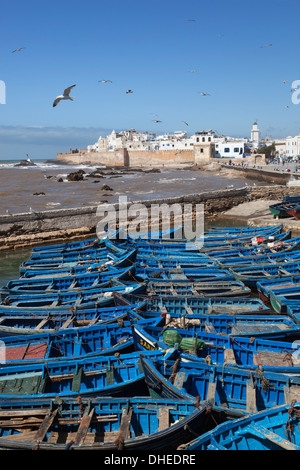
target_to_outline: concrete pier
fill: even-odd
[[[95,236],[97,225],[100,221],[97,211],[98,206],[91,206],[72,209],[54,210],[0,216],[0,250],[6,250],[48,243],[59,243],[63,240],[68,240],[72,238],[88,236]],[[282,197],[288,194],[297,194],[297,187],[294,191],[284,186],[272,186],[245,187],[238,189],[229,189],[203,192],[182,196],[144,201],[132,201],[144,205],[149,208],[153,204],[192,204],[195,208],[196,204],[204,204],[204,215],[206,219],[219,216],[227,216],[235,219],[237,226],[240,220],[266,216],[265,212],[273,201],[281,200]],[[259,225],[267,223],[266,219],[259,219],[256,224]],[[279,222],[270,217],[270,226]],[[110,204],[118,212],[118,204]]]

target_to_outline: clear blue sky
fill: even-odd
[[[300,79],[299,60],[300,32],[299,24],[300,4],[298,0],[255,0],[244,2],[235,0],[207,2],[199,0],[154,0],[150,2],[131,0],[89,1],[65,0],[48,2],[15,0],[1,4],[0,35],[0,79],[6,83],[6,105],[0,104],[0,159],[23,158],[27,153],[34,158],[55,158],[57,152],[94,143],[99,136],[111,131],[132,128],[160,133],[186,129],[190,135],[199,130],[214,128],[221,133],[237,136],[249,136],[253,121],[257,119],[262,136],[283,137],[300,133],[299,106],[291,103],[291,82]],[[73,85],[74,101],[61,102],[56,108],[52,107],[53,99],[68,86]],[[97,83],[102,79],[111,79],[111,84]],[[15,48],[26,47],[22,52],[11,53]],[[202,97],[200,91],[208,92],[211,96]],[[155,124],[151,119],[159,119],[163,123]],[[134,94],[126,94],[126,89],[132,89]],[[187,128],[182,120],[190,123]],[[261,48],[269,43],[273,46]]]

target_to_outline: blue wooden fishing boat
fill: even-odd
[[[279,406],[234,420],[222,423],[208,432],[184,445],[180,446],[180,450],[192,452],[193,451],[216,450],[227,451],[267,451],[300,450],[300,401]]]
[[[28,277],[46,275],[63,274],[61,273],[78,274],[95,270],[101,270],[110,267],[120,268],[130,266],[135,263],[137,251],[138,250],[134,249],[125,254],[125,255],[118,258],[111,255],[108,256],[107,261],[103,261],[98,262],[92,259],[80,261],[64,263],[54,263],[52,262],[40,264],[38,261],[30,266],[25,262],[21,265],[19,270],[22,277]]]
[[[242,314],[265,314],[271,312],[270,308],[264,304],[262,300],[252,297],[201,297],[193,295],[187,296],[170,295],[164,296],[152,296],[145,298],[144,296],[134,295],[127,296],[126,294],[114,293],[114,298],[116,305],[128,305],[142,303],[138,310],[141,315],[147,316],[147,313],[156,316],[158,312],[163,315],[169,312],[182,314],[186,313],[207,314],[219,314],[221,313],[229,315]]]
[[[129,451],[174,451],[178,446],[191,440],[194,434],[200,435],[207,430],[207,420],[211,420],[210,411],[212,407],[206,402],[200,403],[194,398],[185,400],[157,399],[148,397],[116,398],[97,397],[89,399],[78,397],[67,399],[47,399],[39,398],[22,400],[18,398],[6,399],[0,398],[0,445],[1,449],[20,450],[31,450],[35,449],[46,450],[97,450],[115,452],[122,450]]]
[[[141,354],[141,361],[145,375],[145,379],[149,390],[150,396],[155,397],[183,399],[192,396],[198,396],[200,401],[205,400],[209,401],[214,405],[249,411],[253,413],[280,405],[289,404],[293,398],[299,402],[300,394],[300,377],[293,377],[283,374],[262,371],[258,368],[253,371],[233,367],[226,364],[212,365],[202,363],[175,361],[160,360],[152,361],[145,358]]]
[[[0,397],[11,397],[16,396],[20,398],[35,397],[56,398],[75,397],[79,395],[82,397],[105,396],[117,397],[148,396],[143,370],[140,365],[138,353],[131,353],[118,356],[95,356],[88,358],[64,361],[57,361],[49,359],[46,363],[22,364],[0,368]],[[162,353],[158,351],[148,351],[144,356],[152,359],[163,358]]]
[[[198,295],[210,297],[243,296],[248,296],[251,292],[250,288],[246,286],[240,281],[226,281],[194,282],[170,281],[157,279],[149,281],[147,287],[148,294],[153,295],[181,295],[185,296],[190,295]]]
[[[57,291],[74,290],[101,287],[111,279],[126,280],[131,279],[135,272],[135,264],[130,267],[115,269],[113,267],[101,272],[91,272],[75,275],[60,275],[54,276],[48,275],[30,278],[22,278],[9,281],[5,287],[0,290],[2,296],[10,294],[33,294],[57,292]]]
[[[222,314],[216,315],[208,315],[210,314],[201,315],[193,313],[177,314],[172,312],[165,315],[154,320],[154,325],[163,328],[180,328],[188,331],[195,335],[200,332],[210,332],[216,334],[225,334],[229,336],[248,337],[260,337],[268,339],[278,339],[285,340],[290,338],[297,339],[300,331],[300,326],[293,321],[293,319],[285,315],[226,315]]]
[[[52,332],[29,335],[1,336],[1,368],[9,365],[37,363],[52,360],[64,360],[86,358],[98,355],[111,355],[115,353],[124,353],[133,351],[133,343],[132,332],[128,322],[124,322],[122,327],[117,323],[113,323],[102,325],[92,325],[87,328],[84,327],[80,328],[64,329],[57,332]]]
[[[158,269],[154,267],[147,267],[137,266],[135,270],[135,276],[141,278],[150,280],[155,279],[182,280],[199,281],[206,282],[210,280],[232,280],[234,279],[233,275],[229,271],[229,270],[211,267],[207,268],[176,268]]]
[[[196,335],[189,331],[180,328],[163,330],[163,328],[147,323],[137,322],[132,325],[132,332],[135,350],[140,352],[158,349],[164,351],[177,350],[182,361],[188,361],[195,362],[195,366],[199,363],[204,363],[216,365],[228,365],[236,368],[250,371],[254,371],[258,368],[262,371],[273,372],[290,376],[300,376],[300,362],[299,358],[300,350],[300,345],[296,342],[291,342],[267,339],[260,337],[248,337],[223,335],[200,331]]]
[[[47,251],[69,251],[75,249],[94,246],[94,245],[99,246],[99,245],[104,246],[105,246],[105,239],[92,238],[91,239],[75,241],[73,242],[68,242],[60,244],[51,244],[43,245],[35,247],[32,248],[32,253],[39,253]]]
[[[300,276],[287,276],[287,277],[271,279],[269,280],[260,280],[257,284],[257,289],[260,299],[265,303],[270,303],[270,292],[275,289],[279,293],[281,289],[284,290],[288,288],[296,286],[300,286]]]
[[[228,235],[220,234],[204,235],[204,248],[210,246],[216,246],[220,242],[239,242],[250,241],[254,236],[259,237],[266,237],[278,234],[282,232],[282,225],[275,227],[267,227],[263,228],[258,232],[254,231],[239,235],[240,234],[232,234]]]
[[[287,315],[291,317],[297,324],[300,324],[300,304],[296,302],[297,303],[291,303],[286,306],[286,311]]]
[[[29,261],[38,261],[43,262],[43,260],[58,260],[62,262],[74,261],[74,260],[87,258],[88,257],[95,257],[98,259],[106,259],[109,252],[105,246],[100,248],[89,248],[67,251],[66,252],[62,251],[63,252],[49,251],[37,252],[31,253],[31,256],[29,257]]]
[[[242,282],[246,285],[251,288],[256,288],[258,282],[265,280],[271,281],[271,280],[279,278],[284,281],[285,278],[290,279],[291,277],[300,273],[300,261],[293,263],[283,263],[267,265],[240,267],[234,267],[229,270],[233,275],[236,280]]]
[[[4,316],[0,316],[0,336],[15,335],[29,335],[42,333],[55,332],[59,333],[60,330],[88,327],[94,325],[103,325],[117,322],[120,326],[123,321],[128,319],[128,311],[140,307],[137,305],[132,306],[106,307],[91,310],[87,309],[82,311],[74,309],[61,313],[56,311],[54,314],[44,313],[39,313],[33,314],[29,312],[21,314],[8,314]]]
[[[279,203],[273,204],[269,206],[269,209],[274,218],[285,218],[290,217],[289,213],[288,212],[292,210],[294,208],[299,205],[299,201],[290,202],[292,201],[290,200],[288,201],[282,201]]]
[[[180,240],[176,243],[152,243],[152,240],[144,239],[146,240],[140,240],[137,242],[129,242],[128,240],[122,243],[117,243],[112,240],[108,239],[104,242],[106,246],[109,251],[117,252],[119,251],[121,253],[128,249],[137,248],[139,252],[144,255],[148,253],[159,254],[159,253],[174,255],[179,254],[185,256],[190,256],[194,254],[199,255],[199,247],[193,243],[187,240]],[[203,252],[201,255],[204,256]]]
[[[295,262],[300,262],[300,251],[297,250],[286,253],[284,252],[265,254],[259,254],[248,257],[218,258],[213,258],[218,260],[220,266],[221,266],[225,269],[237,267],[250,266],[263,266],[272,264],[276,263]]]
[[[110,287],[91,289],[87,289],[80,292],[72,291],[61,293],[44,294],[16,296],[7,296],[0,304],[0,314],[6,314],[7,312],[16,313],[20,313],[28,311],[32,313],[40,312],[38,313],[46,312],[50,313],[57,311],[70,310],[71,307],[78,307],[81,309],[89,309],[109,305],[113,303],[113,292],[128,293],[137,293],[143,294],[146,288],[146,284],[140,284],[134,283],[125,284],[126,281],[121,282],[115,281],[115,285]]]
[[[283,289],[279,289],[281,290],[274,289],[270,291],[270,303],[275,312],[282,313],[286,313],[287,309],[287,305],[292,304],[298,304],[300,299],[300,286],[294,286]]]
[[[182,269],[189,268],[199,268],[197,269],[212,267],[217,267],[218,265],[217,261],[212,259],[207,258],[191,259],[193,258],[187,259],[180,258],[176,259],[176,257],[172,258],[162,258],[158,256],[144,256],[140,257],[136,256],[136,262],[137,266],[144,267],[154,267],[159,269],[182,268]]]
[[[212,257],[232,257],[235,253],[237,257],[238,256],[250,256],[253,254],[265,254],[277,252],[289,252],[294,250],[299,249],[300,243],[300,237],[291,238],[292,231],[288,230],[287,232],[283,232],[279,234],[273,236],[274,240],[274,246],[268,246],[269,240],[268,238],[261,243],[256,246],[251,243],[253,241],[242,244],[239,246],[231,247],[226,245],[224,249],[222,244],[215,248],[209,248],[200,251]]]

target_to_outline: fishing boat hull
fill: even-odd
[[[223,423],[179,449],[190,452],[195,451],[211,450],[232,451],[244,450],[248,451],[269,450],[273,451],[294,450],[300,450],[300,420],[299,416],[300,412],[300,402],[296,403],[280,406],[245,417],[225,423]]]
[[[119,450],[132,451],[136,450],[145,451],[174,451],[178,446],[190,440],[194,432],[199,436],[205,431],[209,415],[210,405],[205,402],[199,404],[196,399],[182,400],[157,399],[145,398],[94,398],[88,401],[79,397],[77,399],[61,400],[48,400],[36,399],[32,401],[8,400],[0,399],[1,432],[0,443],[0,449],[23,450],[31,450],[35,449],[46,450],[98,450],[114,452]],[[14,425],[14,417],[19,417],[20,429]],[[31,417],[31,425],[26,424],[27,417]]]
[[[155,362],[141,357],[141,361],[150,395],[153,397],[157,396],[167,398],[185,399],[191,396],[199,396],[200,401],[206,400],[218,406],[225,406],[245,410],[253,413],[291,402],[292,397],[299,402],[300,396],[300,378],[265,372],[261,373],[258,369],[252,373],[245,369],[239,369],[225,365],[194,364],[194,362],[180,362],[155,360]]]

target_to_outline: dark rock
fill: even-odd
[[[113,190],[110,186],[106,185],[103,185],[101,189],[105,191],[113,191]]]
[[[69,181],[80,181],[84,179],[85,170],[79,170],[75,172],[69,174],[66,179]]]
[[[59,182],[63,182],[63,178],[58,178],[57,181]]]
[[[35,196],[43,196],[46,194],[43,192],[37,192],[32,194]]]
[[[20,162],[14,165],[14,167],[23,166],[35,166],[37,165],[30,160],[20,160]]]

